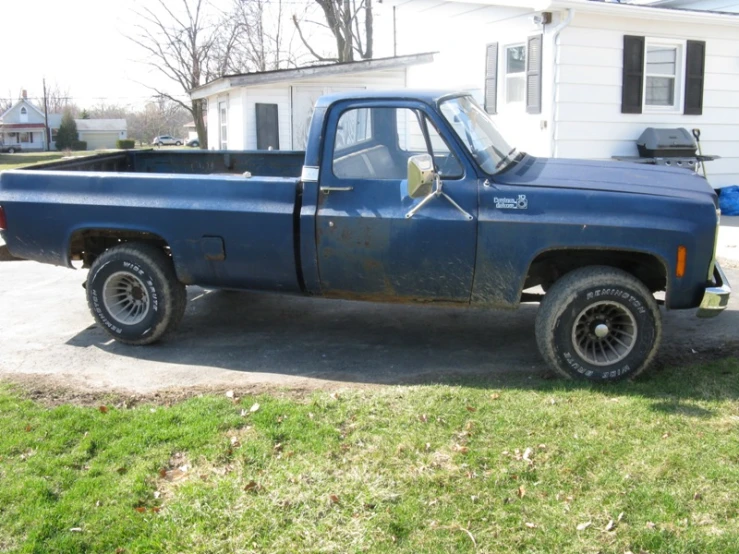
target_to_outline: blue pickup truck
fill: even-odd
[[[267,291],[367,301],[514,309],[524,302],[540,302],[534,331],[543,359],[563,376],[596,381],[614,381],[639,374],[650,364],[660,344],[661,330],[660,302],[667,310],[698,309],[697,316],[715,316],[726,307],[731,290],[715,258],[719,215],[716,195],[703,177],[682,170],[614,162],[538,158],[512,148],[472,97],[462,93],[398,91],[331,95],[317,101],[305,152],[127,151],[3,172],[0,176],[0,228],[11,253],[22,258],[71,267],[76,260],[89,269],[86,286],[89,308],[100,326],[118,341],[138,346],[155,342],[175,328],[185,312],[186,285]]]

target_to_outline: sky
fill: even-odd
[[[140,20],[136,17],[136,9],[153,3],[146,0],[0,0],[0,98],[19,99],[22,90],[27,90],[28,98],[41,98],[43,94],[43,78],[49,86],[56,86],[62,91],[69,91],[72,101],[80,107],[92,107],[101,103],[140,106],[153,94],[146,85],[151,85],[187,100],[187,96],[176,85],[171,83],[146,64],[146,53],[126,37]],[[303,0],[283,0],[288,10],[301,9]],[[231,0],[209,0],[226,6]],[[176,6],[179,2],[169,0],[167,4]]]
[[[29,97],[43,97],[42,80],[46,78],[47,86],[57,85],[62,92],[68,90],[74,102],[81,106],[92,106],[104,100],[109,104],[141,103],[150,95],[148,89],[140,83],[162,82],[148,67],[140,62],[142,51],[123,35],[134,22],[135,0],[1,0],[0,19],[0,97],[18,99],[21,89],[27,89]]]

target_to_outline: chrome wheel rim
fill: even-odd
[[[135,325],[143,321],[149,313],[150,300],[147,288],[142,280],[129,272],[116,272],[107,278],[103,286],[103,301],[108,314],[118,323],[124,325]]]
[[[572,343],[579,357],[588,363],[595,366],[609,366],[623,361],[631,352],[635,346],[638,330],[636,321],[632,313],[620,303],[609,301],[602,301],[590,305],[581,311],[575,320],[572,331]]]

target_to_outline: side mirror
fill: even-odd
[[[411,198],[418,198],[427,196],[432,192],[434,182],[437,176],[434,170],[434,164],[432,156],[428,154],[421,154],[410,157],[408,161],[408,171],[407,175],[408,189],[408,193]]]

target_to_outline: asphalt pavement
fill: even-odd
[[[87,273],[20,260],[0,262],[0,376],[48,381],[87,391],[127,391],[144,394],[181,387],[312,388],[333,387],[339,384],[387,384],[424,383],[509,373],[540,374],[547,371],[537,352],[534,335],[535,305],[525,305],[516,311],[489,311],[431,307],[386,305],[190,288],[187,312],[179,331],[161,344],[136,348],[116,343],[98,328],[89,312],[82,283]],[[697,319],[694,311],[664,312],[664,337],[657,363],[681,363],[706,353],[735,353],[739,326],[739,297],[735,293],[725,314],[710,320]],[[739,218],[723,218],[718,253],[730,281],[739,289]]]

